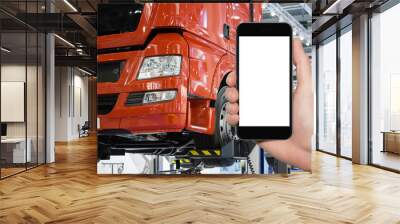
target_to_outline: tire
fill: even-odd
[[[194,134],[194,138],[195,144],[198,149],[213,149],[220,148],[227,143],[233,139],[234,133],[234,128],[227,123],[226,118],[227,113],[226,108],[228,101],[225,96],[225,91],[229,87],[225,86],[220,89],[218,93],[217,98],[215,105],[216,112],[215,121],[215,130],[213,135],[200,134],[198,133]]]
[[[97,147],[98,152],[97,154],[97,158],[98,162],[100,160],[110,160],[111,151],[109,145],[105,144],[101,142],[98,142]]]

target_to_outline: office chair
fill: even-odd
[[[80,128],[80,125],[78,125],[79,137],[79,138],[84,137],[90,136],[89,135],[90,126],[89,121],[85,121],[85,122]]]

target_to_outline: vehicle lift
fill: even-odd
[[[200,161],[204,159],[231,159],[245,161],[247,164],[246,173],[254,174],[255,172],[252,161],[249,157],[250,154],[256,144],[254,141],[250,141],[237,139],[234,139],[220,149],[197,149],[194,144],[193,139],[180,146],[155,146],[133,147],[129,144],[110,145],[99,142],[98,145],[98,157],[102,160],[109,160],[111,156],[125,156],[125,154],[138,153],[158,156],[156,162],[159,156],[175,156],[175,161],[176,170],[166,171],[159,172],[161,171],[156,170],[156,174],[164,172],[179,172],[183,174],[199,174],[202,168]],[[289,171],[286,164],[278,161],[273,164],[273,168],[276,173],[287,175]]]

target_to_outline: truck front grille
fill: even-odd
[[[143,98],[145,94],[144,92],[139,92],[141,93],[130,93],[128,96],[126,103],[127,106],[141,105],[143,101]]]
[[[106,62],[98,63],[97,72],[97,81],[98,83],[109,82],[117,82],[119,79],[122,71],[125,64],[125,61],[114,61],[110,62]]]
[[[118,94],[106,94],[102,95],[98,95],[97,97],[98,101],[97,105],[98,115],[104,115],[110,113],[113,109],[116,103],[118,98]]]

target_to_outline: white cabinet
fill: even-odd
[[[2,139],[1,141],[2,147],[6,147],[12,151],[12,163],[20,163],[31,162],[32,160],[32,152],[31,154],[32,143],[31,139],[27,138],[27,147],[25,147],[26,143],[24,138],[8,138],[6,139]]]

